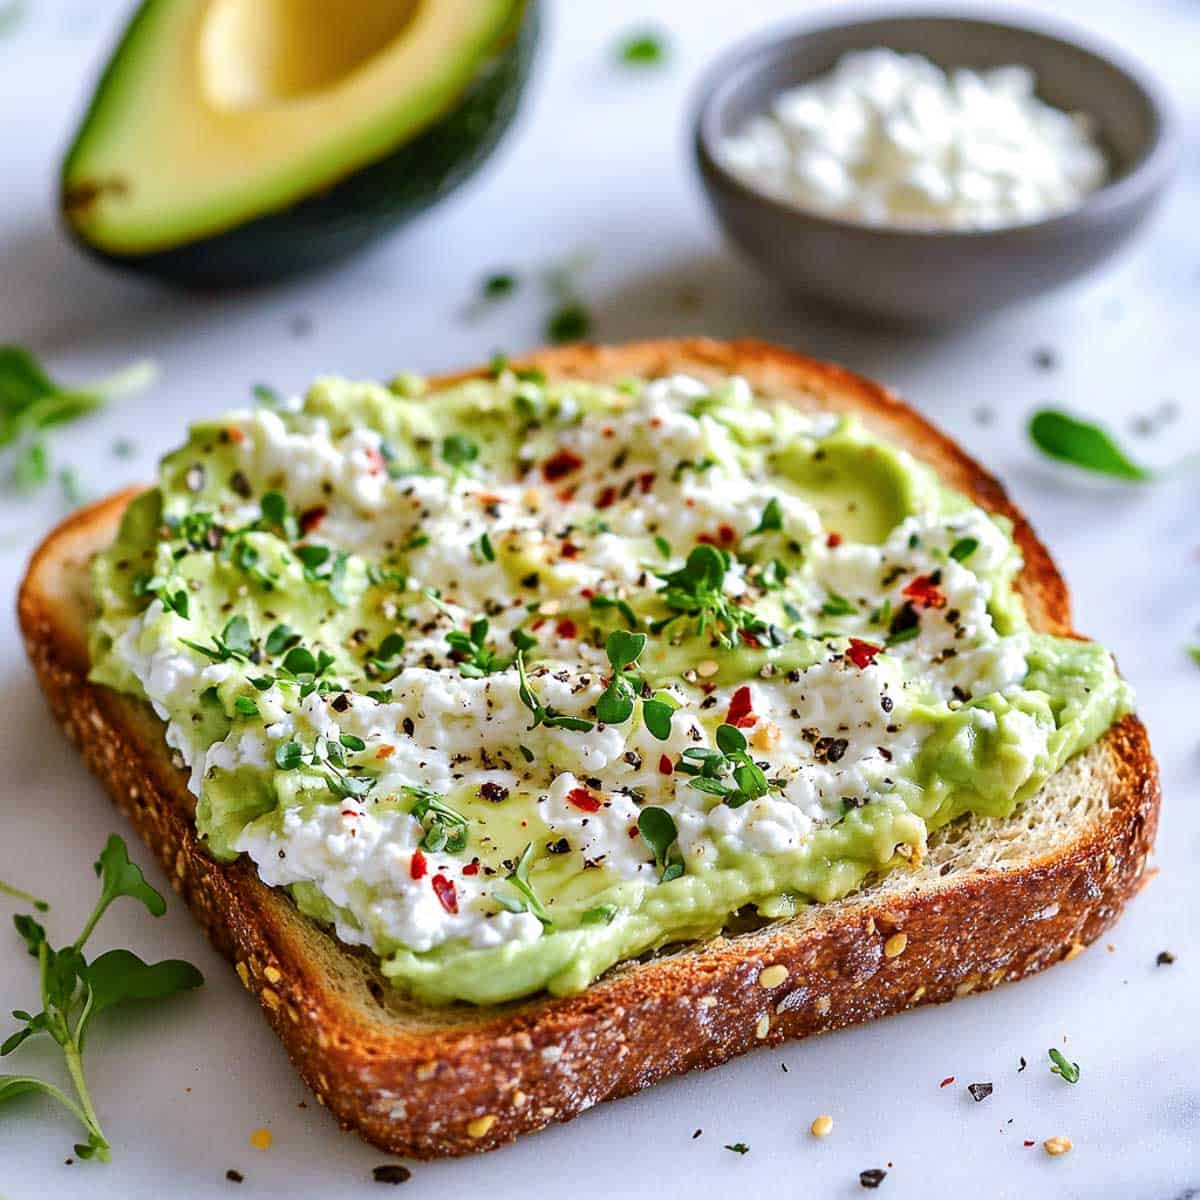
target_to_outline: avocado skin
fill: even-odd
[[[511,41],[488,61],[451,110],[387,156],[357,170],[336,183],[281,210],[254,219],[215,235],[149,254],[118,255],[96,247],[80,237],[66,213],[66,198],[60,187],[60,210],[65,230],[73,242],[93,258],[125,270],[189,288],[226,289],[261,286],[324,267],[357,252],[373,240],[404,225],[443,199],[473,174],[494,150],[516,115],[532,65],[541,27],[540,0],[529,0]]]

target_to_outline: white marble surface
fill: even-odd
[[[56,231],[51,205],[58,157],[125,3],[41,0],[0,44],[0,339],[29,343],[61,377],[78,381],[150,355],[161,365],[159,385],[56,437],[55,450],[95,495],[148,474],[187,420],[243,398],[256,380],[294,389],[322,370],[369,376],[453,367],[537,343],[550,301],[539,281],[544,270],[580,252],[592,258],[580,281],[601,339],[693,332],[760,335],[849,363],[896,386],[1000,473],[1050,544],[1074,587],[1079,626],[1114,646],[1136,686],[1163,770],[1166,797],[1154,877],[1109,942],[1025,984],[784,1049],[757,1052],[716,1072],[678,1080],[476,1161],[418,1165],[404,1195],[604,1196],[859,1195],[858,1171],[893,1164],[879,1194],[888,1197],[1026,1196],[1183,1198],[1200,1189],[1200,931],[1197,908],[1200,671],[1183,652],[1200,631],[1200,534],[1195,477],[1146,488],[1099,487],[1051,469],[1026,444],[1022,426],[1032,407],[1050,401],[1106,417],[1149,462],[1200,447],[1197,215],[1200,9],[1190,0],[1052,6],[1157,66],[1185,114],[1184,164],[1165,211],[1130,256],[1080,287],[985,325],[941,337],[907,338],[830,325],[790,307],[725,249],[704,207],[690,160],[686,120],[695,74],[727,40],[806,10],[797,0],[552,3],[540,69],[521,123],[484,175],[419,225],[328,275],[249,295],[180,296],[106,272],[73,252]],[[176,902],[161,923],[121,906],[102,924],[96,946],[129,945],[147,957],[185,955],[209,976],[203,992],[156,1010],[114,1016],[96,1031],[88,1056],[97,1101],[116,1150],[113,1166],[63,1165],[76,1132],[59,1110],[33,1099],[0,1110],[0,1198],[278,1196],[335,1198],[379,1194],[369,1171],[386,1157],[339,1131],[307,1094],[247,995]],[[68,937],[94,894],[90,863],[118,819],[46,714],[9,618],[1,622],[0,877],[22,881],[53,898],[52,928]],[[27,553],[65,503],[51,489],[32,502],[0,491],[0,569],[8,610]],[[611,66],[611,39],[650,14],[671,32],[675,52],[669,68],[637,74]],[[34,974],[14,936],[0,929],[0,1012],[33,1001]],[[463,318],[482,272],[499,267],[521,272],[521,294],[475,321]],[[1065,1042],[1084,1079],[1071,1088],[1047,1071],[1046,1048]],[[1135,436],[1132,420],[1171,401],[1180,416],[1158,437]],[[13,1065],[57,1071],[50,1049],[27,1047]],[[1039,1142],[1060,1133],[1075,1140],[1070,1157],[1049,1159]],[[822,1111],[836,1117],[835,1134],[818,1144],[806,1127]],[[138,457],[122,462],[109,450],[118,435],[137,439]],[[1058,370],[1037,370],[1030,356],[1043,345],[1058,353]],[[270,1151],[251,1149],[249,1135],[262,1125],[275,1133]],[[992,1098],[975,1105],[963,1085],[993,1081]],[[680,289],[699,293],[699,310],[680,310]],[[1161,949],[1178,954],[1174,966],[1155,967]],[[721,1147],[741,1140],[752,1147],[742,1158]],[[246,1174],[240,1187],[223,1180],[229,1166]],[[297,337],[293,321],[311,317],[311,334]]]

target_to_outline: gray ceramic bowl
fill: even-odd
[[[702,82],[695,126],[698,163],[715,211],[730,237],[754,262],[796,295],[863,316],[912,325],[935,325],[972,318],[1050,290],[1091,269],[1118,249],[1146,219],[1166,185],[1174,158],[1174,121],[1160,88],[1134,65],[1055,35],[984,20],[905,15],[768,35],[730,50],[713,65]],[[718,144],[783,90],[829,71],[844,52],[880,46],[922,54],[941,65],[979,68],[1018,63],[1035,71],[1039,97],[1058,108],[1092,114],[1113,169],[1110,181],[1070,212],[1029,224],[984,231],[916,231],[870,226],[823,216],[755,189],[721,164]]]

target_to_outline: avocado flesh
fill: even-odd
[[[63,168],[62,203],[68,230],[88,249],[102,257],[183,282],[230,284],[263,282],[339,257],[433,203],[463,179],[489,153],[513,115],[536,37],[534,5],[523,0],[357,0],[333,28],[318,0],[145,0],[111,60]],[[354,32],[336,38],[343,23]]]

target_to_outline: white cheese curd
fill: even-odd
[[[1013,65],[979,72],[963,68],[944,70],[922,56],[878,49],[846,53],[829,74],[777,95],[769,112],[755,116],[720,145],[725,164],[755,186],[820,213],[870,224],[918,228],[983,229],[1026,223],[1073,209],[1107,180],[1110,169],[1088,116],[1058,111],[1036,97],[1036,78],[1028,68]]]

